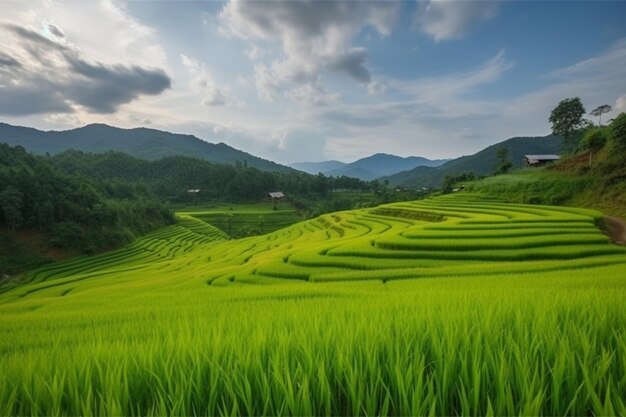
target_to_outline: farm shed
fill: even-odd
[[[543,155],[524,155],[524,162],[526,166],[530,166],[535,167],[542,166],[548,163],[550,163],[560,159],[560,156],[552,154],[547,154]]]

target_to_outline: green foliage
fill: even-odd
[[[579,97],[563,99],[552,111],[548,120],[552,125],[552,132],[563,137],[568,151],[572,152],[575,148],[576,137],[575,133],[585,125],[585,121],[583,117],[586,111]]]
[[[2,283],[4,275],[13,275],[25,270],[33,269],[49,261],[49,260],[36,251],[29,247],[20,240],[11,234],[0,234],[0,283]]]
[[[513,166],[512,162],[508,159],[509,151],[507,147],[501,147],[496,152],[498,160],[498,164],[495,171],[496,175],[500,174],[504,174],[508,172]]]
[[[442,186],[446,176],[456,176],[471,172],[477,177],[493,174],[494,170],[501,163],[497,155],[498,149],[505,148],[509,151],[508,158],[511,162],[513,169],[524,167],[524,154],[559,154],[563,147],[563,139],[559,136],[552,135],[543,137],[516,137],[488,147],[472,155],[463,156],[449,161],[438,167],[420,167],[386,177],[392,185],[406,187],[420,188],[425,187],[438,188]]]
[[[586,149],[596,152],[603,148],[607,141],[608,137],[607,133],[605,129],[597,128],[590,128],[585,134],[582,141],[582,146]]]
[[[454,187],[457,183],[469,181],[474,181],[475,177],[473,172],[469,172],[454,176],[450,175],[445,176],[443,184],[441,188],[441,192],[445,194],[450,193],[454,191]]]
[[[626,113],[622,113],[616,117],[613,121],[610,126],[611,131],[614,141],[618,147],[622,149],[626,149]]]
[[[14,230],[22,225],[23,220],[22,211],[22,206],[23,194],[18,190],[12,186],[9,185],[0,192],[0,208],[2,209],[2,213],[11,230]]]
[[[85,176],[96,182],[105,182],[108,191],[122,199],[133,193],[133,187],[139,184],[162,200],[178,204],[190,204],[195,205],[201,202],[256,202],[266,197],[269,192],[282,191],[290,198],[311,201],[324,199],[335,189],[354,191],[370,191],[372,184],[355,178],[316,176],[299,172],[267,172],[242,164],[229,165],[212,163],[198,159],[186,157],[169,157],[153,161],[142,160],[123,154],[111,152],[100,154],[86,154],[75,151],[68,151],[52,158],[52,162],[61,170],[69,174]],[[200,189],[198,193],[189,193],[188,189]]]
[[[105,179],[87,178],[71,170],[60,169],[57,160],[45,157],[35,157],[19,147],[13,148],[0,143],[0,183],[4,187],[0,191],[0,223],[6,223],[11,230],[22,228],[47,233],[50,245],[60,248],[91,252],[118,247],[129,242],[136,236],[173,222],[173,217],[158,200],[155,195],[146,190],[144,186],[120,180],[114,181]],[[81,162],[77,156],[75,163]]]
[[[500,200],[464,193],[435,198],[329,214],[261,236],[229,241],[219,230],[190,215],[181,215],[178,223],[150,234],[117,251],[43,267],[29,275],[30,283],[0,293],[0,347],[0,415],[301,415],[624,415],[626,312],[623,296],[626,284],[626,249],[610,244],[594,225],[602,215],[592,210],[505,203]]]
[[[602,114],[610,112],[612,110],[612,106],[605,104],[599,106],[589,113],[593,116],[598,116],[598,125],[602,127]]]

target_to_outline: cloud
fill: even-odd
[[[203,97],[202,99],[202,103],[208,106],[223,106],[228,104],[227,97],[217,85],[206,65],[199,62],[181,53],[181,59],[185,67],[192,77],[191,83],[192,87],[198,90]]]
[[[625,112],[626,112],[626,94],[624,94],[616,100],[614,107],[614,111],[618,114]]]
[[[330,60],[328,67],[330,69],[345,74],[359,82],[369,84],[371,80],[371,75],[366,65],[367,57],[367,50],[364,48],[352,48],[351,50]]]
[[[163,70],[129,65],[108,65],[86,59],[77,48],[63,38],[57,43],[58,34],[51,39],[29,28],[13,24],[2,24],[0,28],[0,32],[7,41],[0,52],[0,60],[2,68],[0,72],[0,84],[4,85],[0,99],[0,114],[15,116],[44,113],[70,113],[75,111],[77,107],[82,107],[93,113],[113,113],[123,104],[130,102],[142,95],[157,95],[171,86],[171,80]],[[59,33],[63,33],[60,28],[56,28]]]
[[[47,27],[49,32],[53,35],[59,38],[65,38],[65,35],[63,31],[57,26],[53,24],[49,23],[48,23]]]
[[[0,68],[5,67],[3,68],[17,67],[21,67],[21,64],[14,58],[1,52],[0,53]]]
[[[436,41],[441,41],[462,38],[476,25],[497,16],[498,6],[497,1],[491,0],[472,1],[470,0],[431,0],[421,4],[415,19],[415,27],[430,36]]]
[[[365,27],[370,27],[382,35],[390,34],[401,4],[394,2],[339,1],[332,0],[321,2],[312,0],[294,1],[256,1],[230,0],[220,12],[221,32],[228,36],[234,36],[252,42],[280,43],[283,56],[271,62],[258,62],[255,66],[255,82],[259,95],[265,100],[275,100],[283,95],[302,102],[326,104],[335,94],[326,92],[321,78],[324,71],[343,74],[362,84],[369,84],[372,78],[367,63],[367,50],[352,46],[352,39]],[[258,61],[261,56],[257,53],[249,53],[251,59]],[[252,46],[251,51],[256,51],[258,47]]]

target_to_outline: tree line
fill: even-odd
[[[204,160],[181,156],[172,156],[153,161],[139,159],[122,153],[110,152],[99,154],[90,154],[72,150],[50,158],[51,163],[67,174],[84,176],[100,184],[114,194],[123,196],[128,185],[132,184],[156,195],[163,201],[175,203],[185,203],[201,201],[254,202],[266,197],[268,192],[281,191],[293,198],[310,199],[323,198],[334,190],[368,191],[376,187],[375,183],[349,177],[328,177],[322,174],[312,175],[294,170],[287,172],[269,172],[250,167],[243,163],[232,165],[210,163]]]
[[[49,237],[49,246],[70,250],[75,249],[88,253],[118,247],[133,240],[136,236],[173,222],[174,217],[154,193],[140,184],[96,181],[88,177],[69,173],[58,165],[58,161],[53,158],[33,156],[20,147],[13,147],[0,143],[0,221],[6,229],[13,232],[25,229],[41,232]]]

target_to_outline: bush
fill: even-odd
[[[597,151],[603,148],[607,140],[607,135],[605,130],[600,128],[592,128],[585,133],[582,143],[583,148],[593,151]]]
[[[615,142],[619,147],[626,149],[626,113],[622,113],[616,117],[613,121],[610,126],[612,135]]]

